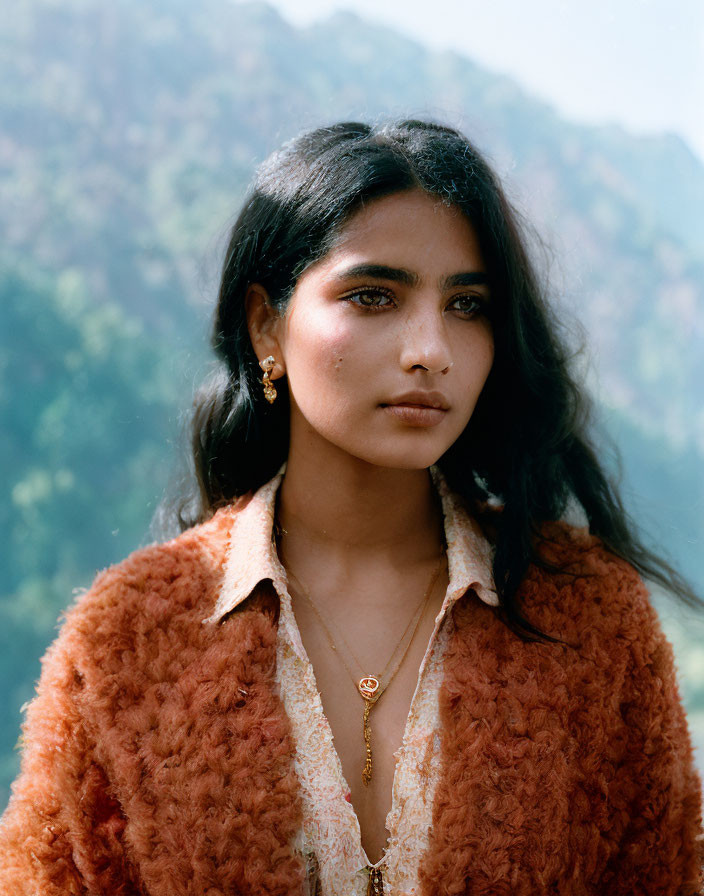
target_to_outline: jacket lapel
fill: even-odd
[[[442,767],[433,809],[433,827],[427,852],[421,862],[419,875],[424,896],[437,893],[437,882],[442,880],[443,892],[469,894],[510,893],[519,896],[548,891],[544,885],[563,879],[564,833],[570,829],[568,796],[571,779],[568,737],[568,698],[563,665],[563,646],[523,642],[498,619],[497,613],[469,592],[454,608],[455,631],[449,645],[440,700]]]

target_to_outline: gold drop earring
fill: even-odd
[[[277,395],[277,391],[270,379],[271,371],[275,364],[275,359],[273,355],[271,355],[259,362],[260,367],[265,371],[261,381],[264,391],[264,395],[269,403],[273,403]]]

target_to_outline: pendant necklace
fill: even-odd
[[[310,605],[324,629],[331,648],[337,653],[365,703],[363,719],[363,733],[366,749],[366,760],[362,775],[362,780],[366,787],[372,778],[372,763],[371,732],[369,724],[369,718],[371,711],[393,679],[408,651],[427,606],[436,581],[440,573],[445,555],[444,545],[438,563],[434,569],[424,595],[385,667],[381,674],[366,674],[358,678],[354,676],[341,653],[337,649],[330,632],[312,598],[308,589],[297,576],[287,569],[287,574],[298,584],[299,589]],[[387,673],[411,626],[413,626],[410,638],[401,656],[388,676]],[[365,669],[350,648],[343,636],[339,634],[339,639],[343,642],[360,669]]]

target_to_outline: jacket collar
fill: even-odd
[[[246,599],[261,581],[270,578],[279,596],[287,591],[286,571],[278,559],[273,533],[276,495],[288,465],[284,462],[275,476],[256,491],[234,515],[230,536],[223,580],[214,611],[204,622],[217,622]],[[437,464],[429,468],[433,483],[441,499],[448,560],[449,586],[439,615],[443,614],[468,590],[472,588],[483,602],[494,607],[499,605],[492,573],[493,549],[476,521],[466,511],[458,498],[451,490]]]

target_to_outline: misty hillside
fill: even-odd
[[[0,664],[9,706],[0,720],[0,807],[16,772],[19,708],[31,695],[41,656],[74,589],[89,585],[95,571],[150,540],[149,522],[179,451],[179,423],[208,364],[207,330],[226,233],[257,162],[297,131],[337,120],[396,116],[433,118],[463,129],[492,160],[514,201],[546,243],[534,239],[535,254],[570,333],[582,322],[590,350],[580,363],[599,402],[601,426],[616,437],[623,455],[625,497],[634,515],[704,593],[704,274],[704,167],[679,138],[636,139],[618,128],[593,128],[567,122],[513,83],[452,52],[434,53],[391,31],[342,12],[306,29],[295,29],[264,3],[169,0],[18,0],[0,26],[0,329],[0,390],[5,422],[0,452],[6,483],[0,508],[0,621],[6,634]],[[683,688],[697,738],[704,750],[704,628],[679,629],[670,618],[683,678]]]

